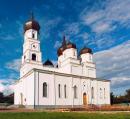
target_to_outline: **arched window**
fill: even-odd
[[[94,87],[92,87],[91,90],[92,96],[92,100],[94,97]]]
[[[32,38],[35,38],[35,33],[33,31],[32,36]]]
[[[75,84],[74,89],[74,98],[77,98],[77,86]]]
[[[43,97],[47,97],[47,83],[45,81],[43,84]]]
[[[24,59],[26,59],[26,56],[24,56]]]
[[[74,50],[73,53],[74,57],[76,54],[76,52]]]
[[[35,61],[36,61],[36,54],[32,54],[32,60]]]
[[[106,96],[105,91],[105,87],[104,89],[104,100]]]
[[[100,87],[100,98],[102,98],[102,89]]]
[[[64,86],[64,97],[66,98],[67,97],[66,86],[65,84]]]
[[[66,54],[64,54],[64,58],[66,58]]]
[[[59,83],[58,88],[59,99],[61,96],[61,85]]]

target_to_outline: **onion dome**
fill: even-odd
[[[64,50],[65,49],[61,46],[57,51],[58,56],[62,55],[62,54]]]
[[[63,36],[63,40],[62,44],[57,51],[57,55],[59,56],[63,54],[63,52],[66,48],[66,41],[65,36]]]
[[[80,50],[80,55],[87,53],[93,54],[92,49],[85,47],[84,48]]]
[[[39,33],[40,27],[40,26],[38,22],[34,20],[34,17],[32,12],[30,20],[27,21],[24,25],[24,32],[25,32],[30,29],[33,29],[38,31]]]
[[[76,49],[76,45],[73,43],[72,43],[69,41],[66,46],[66,50],[67,49],[73,48]]]
[[[76,45],[75,44],[70,42],[70,40],[67,44],[65,37],[66,36],[63,36],[63,40],[62,44],[57,51],[58,56],[62,55],[64,50],[67,49],[73,48],[76,49]]]
[[[45,61],[43,65],[53,67],[55,66],[53,64],[49,59]]]

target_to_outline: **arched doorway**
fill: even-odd
[[[83,93],[83,105],[87,105],[87,97],[86,93]]]

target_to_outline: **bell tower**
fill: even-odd
[[[24,25],[24,39],[23,50],[22,61],[20,73],[21,75],[21,72],[25,74],[25,69],[26,69],[25,67],[29,64],[30,64],[32,65],[28,67],[35,68],[38,66],[36,65],[42,65],[42,55],[40,49],[40,43],[39,36],[40,26],[38,22],[34,19],[33,13],[32,13],[30,18]]]

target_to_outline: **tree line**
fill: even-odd
[[[127,90],[126,90],[124,95],[116,96],[112,93],[114,92],[111,92],[110,97],[111,101],[111,105],[116,104],[124,103],[129,104],[130,104],[130,89],[129,89]],[[14,93],[11,94],[6,96],[1,92],[0,93],[0,103],[3,103],[14,104]]]
[[[130,89],[126,90],[124,95],[117,96],[116,97],[113,93],[112,91],[110,95],[111,99],[111,104],[116,104],[123,103],[130,104]]]
[[[1,93],[0,91],[0,103],[2,103],[13,104],[14,102],[14,94],[13,93],[9,95],[5,96],[2,91]]]

